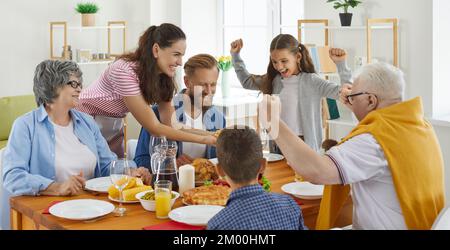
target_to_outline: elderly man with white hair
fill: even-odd
[[[353,204],[353,229],[430,229],[436,217],[444,205],[444,185],[442,152],[431,124],[424,119],[422,104],[420,96],[404,102],[403,95],[405,82],[402,71],[386,63],[377,63],[364,66],[355,78],[351,93],[347,98],[347,105],[359,120],[359,124],[336,146],[332,148],[322,157],[295,136],[281,120],[278,135],[275,139],[292,168],[310,182],[318,184],[326,184],[316,227],[321,230],[333,227],[340,210],[347,200],[351,185]],[[263,107],[280,104],[276,97],[264,96]],[[272,121],[261,121],[266,128],[277,124],[278,114],[272,114]]]

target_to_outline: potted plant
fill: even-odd
[[[340,8],[344,9],[344,13],[341,13],[339,14],[342,27],[343,26],[350,26],[351,24],[352,17],[352,13],[348,13],[348,8],[350,7],[354,8],[358,5],[362,3],[362,1],[354,0],[327,0],[327,3],[334,3],[334,9],[338,9]]]
[[[97,5],[94,3],[78,3],[76,8],[75,9],[77,12],[81,14],[82,18],[82,26],[95,26],[95,13],[97,13],[99,9]]]

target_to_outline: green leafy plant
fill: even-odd
[[[362,1],[354,0],[327,0],[327,3],[334,3],[334,9],[344,8],[344,13],[348,13],[348,11],[349,7],[354,8],[358,5],[362,3]]]
[[[76,8],[75,9],[78,13],[83,14],[93,14],[98,12],[99,8],[96,3],[78,3]]]
[[[263,175],[260,182],[263,188],[266,192],[270,192],[271,190],[271,182],[264,176]]]

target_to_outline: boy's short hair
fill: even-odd
[[[232,181],[239,184],[244,184],[248,183],[256,178],[260,168],[261,160],[263,157],[261,139],[254,129],[252,129],[247,126],[235,126],[223,129],[217,140],[217,155],[220,166]]]

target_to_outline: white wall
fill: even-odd
[[[34,69],[39,62],[49,58],[49,21],[67,21],[69,25],[80,26],[80,17],[74,9],[79,0],[39,0],[35,1],[25,0],[8,0],[1,2],[1,9],[5,10],[0,17],[0,32],[2,36],[0,40],[0,48],[2,48],[2,60],[0,60],[0,97],[32,93],[32,84]],[[149,0],[141,0],[125,1],[119,0],[93,0],[99,5],[100,9],[96,19],[97,25],[105,25],[110,20],[126,20],[128,25],[127,34],[127,49],[132,49],[137,45],[138,37],[149,26]],[[91,45],[95,47],[101,42],[104,46],[95,49],[106,51],[106,35],[92,33],[93,31],[84,31],[80,34],[72,30],[69,34],[69,43],[75,43],[85,40],[95,40]],[[86,84],[92,82],[106,66],[82,66]]]
[[[433,115],[437,117],[450,114],[450,76],[448,71],[450,68],[450,51],[448,47],[450,43],[450,1],[446,0],[433,0],[433,17],[434,21],[433,30]]]
[[[172,23],[179,26],[181,22],[181,0],[148,0],[150,3],[150,21],[151,25],[158,25],[162,23]]]
[[[217,1],[205,0],[197,0],[193,1],[182,1],[181,10],[181,26],[187,36],[187,49],[185,59],[186,60],[193,55],[201,53],[207,53],[216,57],[218,54],[217,48],[218,42],[217,38],[218,33],[217,28]]]
[[[352,25],[364,25],[366,18],[399,18],[399,54],[400,68],[405,72],[407,85],[406,92],[406,97],[422,96],[425,108],[425,112],[428,116],[432,114],[432,90],[431,86],[433,77],[432,65],[433,61],[432,57],[433,35],[432,23],[433,19],[432,6],[433,2],[428,0],[365,0],[362,5],[350,10],[354,15]],[[305,18],[310,19],[314,18],[323,19],[330,19],[331,25],[340,25],[338,11],[325,1],[309,0],[305,0]],[[387,45],[380,48],[375,47],[373,56],[377,57],[377,53],[383,53],[384,50],[391,50],[391,46],[392,37],[388,42],[377,39],[375,35],[373,40],[375,44]],[[365,45],[365,36],[361,36],[364,41],[360,40],[361,47]],[[363,47],[359,50],[365,53],[365,47]],[[345,43],[352,42],[356,42],[349,39]]]

